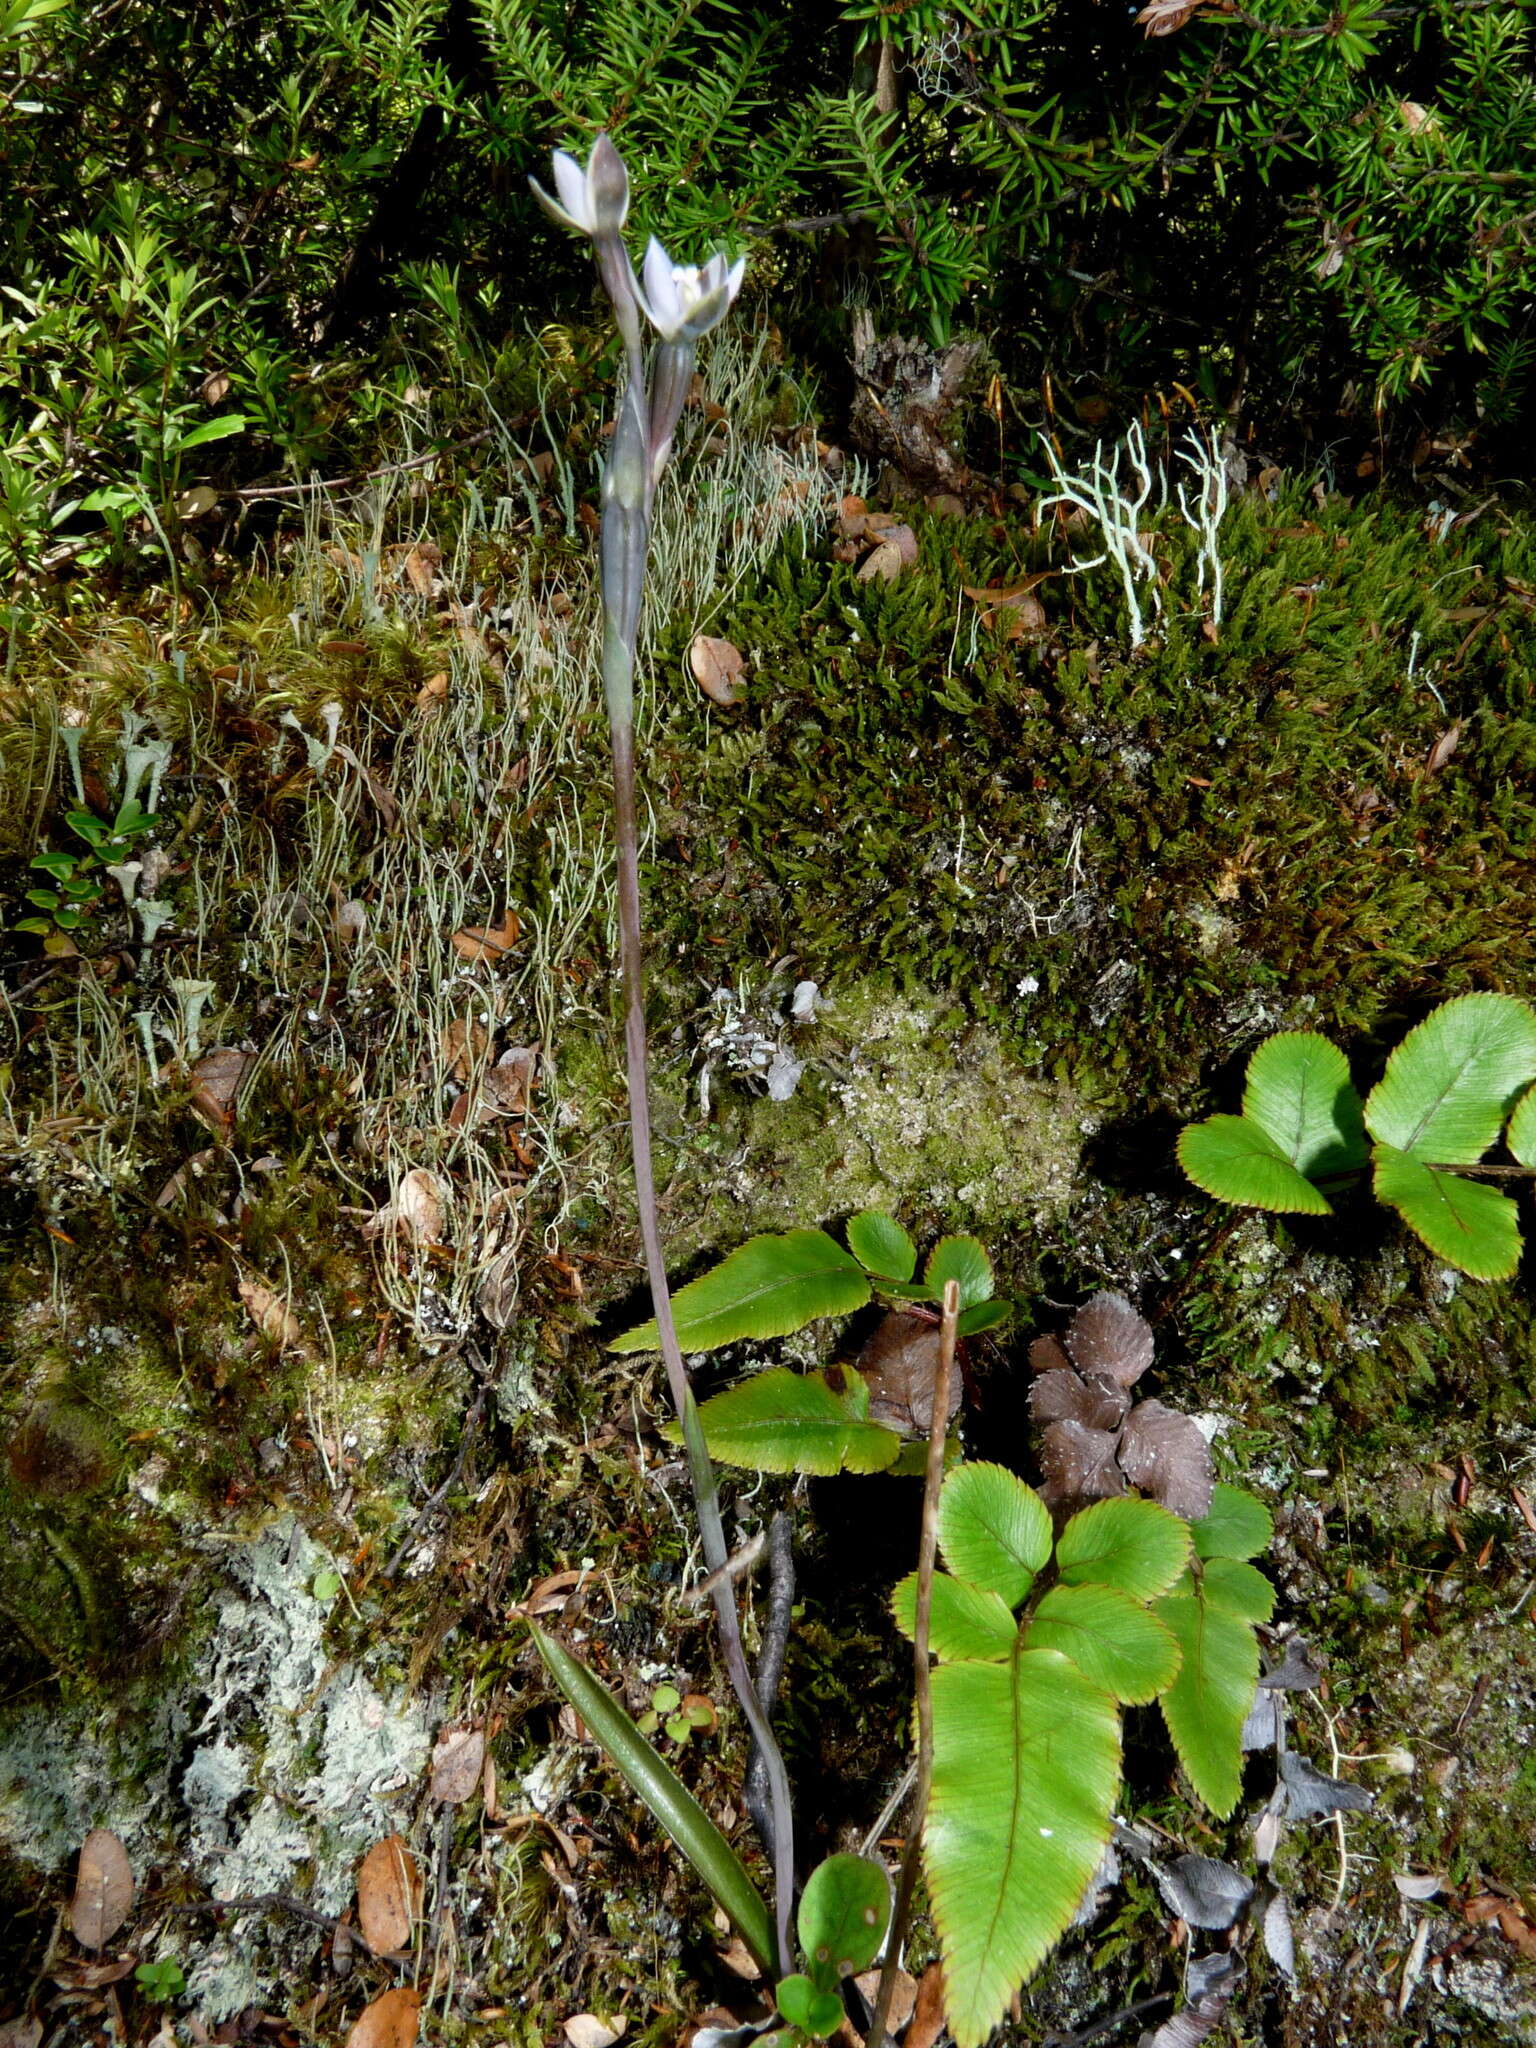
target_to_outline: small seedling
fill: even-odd
[[[159,820],[143,810],[134,797],[125,798],[110,824],[84,809],[67,812],[65,822],[87,846],[80,854],[63,850],[38,854],[29,865],[51,877],[56,887],[35,887],[26,892],[26,900],[47,914],[20,920],[15,929],[48,937],[56,932],[68,934],[78,929],[104,893],[99,873],[126,860]]]
[[[164,2003],[181,1996],[187,1987],[182,1967],[175,1960],[164,1959],[139,1964],[134,1972],[135,1980],[147,1999],[156,2003]]]
[[[712,1702],[700,1695],[682,1696],[674,1685],[664,1683],[656,1687],[651,1696],[651,1705],[636,1724],[643,1735],[651,1736],[661,1728],[674,1743],[682,1746],[694,1732],[708,1732],[717,1725],[718,1716]]]

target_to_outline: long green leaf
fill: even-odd
[[[1514,1202],[1487,1185],[1442,1172],[1386,1143],[1376,1146],[1374,1185],[1378,1199],[1391,1206],[1439,1258],[1477,1279],[1507,1278],[1518,1266],[1521,1249],[1519,1210]]]
[[[1173,1682],[1180,1664],[1179,1648],[1169,1629],[1139,1603],[1111,1587],[1101,1585],[1057,1586],[1044,1594],[1026,1628],[1029,1648],[1052,1648],[1067,1656],[1090,1681],[1124,1703],[1143,1704],[1158,1696]]]
[[[933,1654],[943,1661],[998,1661],[1012,1654],[1019,1631],[1009,1607],[997,1593],[938,1573],[933,1576],[929,1642]],[[894,1619],[902,1633],[915,1641],[917,1574],[913,1572],[897,1584],[891,1596]]]
[[[1068,1585],[1102,1585],[1114,1588],[1136,1600],[1145,1601],[1169,1591],[1184,1570],[1190,1554],[1189,1525],[1151,1500],[1120,1498],[1095,1503],[1074,1516],[1062,1531],[1056,1550],[1056,1563],[1062,1581]]]
[[[834,1388],[823,1374],[800,1374],[784,1367],[758,1373],[702,1403],[698,1410],[710,1456],[724,1463],[763,1472],[830,1476],[839,1472],[872,1473],[888,1469],[902,1449],[902,1439],[893,1431],[868,1420],[869,1398],[867,1383],[856,1373],[844,1374],[842,1388]],[[664,1432],[674,1441],[682,1440],[677,1424]]]
[[[1180,1166],[1191,1181],[1218,1200],[1277,1213],[1331,1214],[1331,1204],[1284,1154],[1278,1142],[1247,1116],[1218,1115],[1183,1128],[1176,1143]]]
[[[1172,1631],[1182,1654],[1181,1667],[1171,1687],[1160,1696],[1159,1706],[1176,1751],[1196,1793],[1218,1818],[1227,1816],[1238,1802],[1242,1770],[1241,1731],[1255,1698],[1259,1668],[1258,1642],[1250,1625],[1209,1601],[1192,1575],[1186,1574],[1175,1589],[1155,1604],[1152,1612]]]
[[[790,1334],[820,1317],[850,1313],[870,1300],[870,1282],[858,1261],[821,1230],[799,1230],[749,1239],[716,1267],[678,1291],[671,1302],[681,1350],[696,1354],[747,1339],[765,1339]],[[609,1349],[626,1354],[657,1350],[659,1341],[655,1321],[650,1320],[610,1341]]]
[[[1442,1005],[1411,1032],[1389,1059],[1384,1075],[1367,1100],[1364,1120],[1378,1142],[1433,1165],[1474,1164],[1494,1140],[1518,1095],[1536,1078],[1536,1014],[1527,1003],[1497,993],[1462,996]]]
[[[1003,1466],[985,1462],[962,1464],[946,1481],[939,1500],[938,1539],[946,1563],[956,1577],[997,1594],[1011,1608],[1023,1599],[1052,1552],[1050,1515],[1037,1494]]]
[[[1025,1648],[1003,1664],[943,1664],[932,1673],[934,1762],[923,1849],[928,1891],[943,1946],[947,2017],[958,2048],[978,2048],[1072,1918],[1107,1842],[1120,1762],[1120,1719],[1112,1700],[1055,1650]]]
[[[733,1849],[691,1793],[640,1731],[618,1700],[552,1636],[531,1625],[539,1651],[561,1691],[628,1782],[700,1876],[765,1970],[774,1969],[776,1944],[771,1913]]]
[[[1326,1038],[1308,1031],[1277,1033],[1258,1047],[1248,1064],[1242,1115],[1260,1127],[1275,1143],[1283,1156],[1308,1180],[1363,1168],[1368,1158],[1361,1101],[1352,1085],[1346,1056]]]

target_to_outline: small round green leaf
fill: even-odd
[[[942,1660],[995,1661],[1011,1654],[1017,1639],[1017,1627],[1008,1604],[996,1593],[937,1572],[933,1581],[929,1631],[929,1649]],[[915,1640],[917,1574],[909,1574],[892,1591],[892,1609],[897,1625],[908,1638]]]
[[[808,1975],[796,1974],[783,1978],[776,1988],[776,2002],[779,2013],[791,2025],[810,2035],[821,2037],[833,2031],[843,2016],[843,2007],[839,1999],[819,1989]]]
[[[666,1714],[675,1711],[681,1703],[681,1695],[677,1688],[670,1684],[661,1684],[653,1691],[651,1704],[660,1713]]]
[[[1441,1005],[1407,1036],[1390,1058],[1382,1078],[1367,1100],[1364,1120],[1378,1143],[1433,1165],[1474,1164],[1494,1140],[1518,1095],[1536,1078],[1536,1010],[1515,998],[1491,992],[1460,997]]]
[[[1217,1482],[1213,1490],[1211,1507],[1205,1517],[1190,1526],[1196,1556],[1203,1558],[1249,1558],[1268,1548],[1273,1535],[1273,1521],[1266,1507],[1250,1493],[1222,1482]]]
[[[830,1992],[841,1978],[855,1975],[870,1967],[883,1944],[892,1908],[892,1888],[885,1870],[870,1858],[843,1853],[827,1858],[812,1874],[801,1897],[796,1920],[801,1951],[818,1989]]]
[[[1042,1597],[1027,1626],[1028,1647],[1055,1649],[1069,1658],[1090,1682],[1127,1704],[1143,1704],[1155,1698],[1171,1684],[1180,1666],[1180,1652],[1171,1632],[1140,1604],[1110,1586],[1088,1584],[1055,1586]]]
[[[1376,1146],[1374,1185],[1378,1199],[1392,1207],[1438,1257],[1477,1279],[1506,1278],[1517,1270],[1521,1249],[1519,1212],[1515,1203],[1489,1186],[1428,1166],[1424,1161],[1385,1143]]]
[[[1219,1115],[1183,1128],[1177,1143],[1178,1162],[1191,1181],[1218,1200],[1277,1213],[1331,1214],[1329,1200],[1287,1159],[1273,1138],[1247,1116]]]
[[[1150,1500],[1122,1497],[1094,1503],[1069,1520],[1056,1545],[1056,1562],[1063,1583],[1070,1585],[1108,1585],[1136,1600],[1154,1599],[1172,1587],[1185,1567],[1190,1553],[1189,1526],[1180,1518]]]
[[[916,1269],[916,1248],[907,1232],[896,1220],[883,1211],[867,1210],[850,1219],[846,1233],[849,1248],[869,1273],[883,1279],[904,1283],[911,1281]]]
[[[1010,1607],[1020,1603],[1051,1554],[1051,1521],[1040,1497],[1003,1466],[984,1462],[963,1464],[947,1479],[939,1499],[938,1534],[945,1562],[956,1577],[995,1593]]]
[[[945,1284],[952,1279],[959,1283],[961,1311],[988,1300],[992,1296],[994,1283],[990,1258],[977,1239],[967,1236],[950,1236],[940,1240],[931,1253],[924,1270],[924,1279],[936,1298],[941,1297]]]

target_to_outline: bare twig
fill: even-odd
[[[757,1694],[764,1714],[771,1714],[781,1681],[791,1626],[795,1589],[791,1519],[782,1509],[772,1519],[768,1539],[771,1563],[769,1606],[755,1680]],[[754,1741],[744,1780],[744,1801],[766,1849],[772,1849],[771,1787],[767,1759]]]
[[[882,2048],[915,1888],[933,1765],[933,1726],[929,1655],[929,1637],[936,1552],[939,1496],[943,1477],[945,1441],[960,1308],[959,1284],[951,1279],[944,1286],[940,1343],[935,1367],[919,1549],[914,1637],[914,1679],[918,1727],[917,1776],[907,1826],[907,1835],[875,2006],[864,2048]]]

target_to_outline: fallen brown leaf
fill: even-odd
[[[480,1782],[486,1747],[483,1729],[460,1728],[445,1730],[437,1739],[432,1758],[430,1784],[432,1796],[441,1803],[451,1805],[463,1804],[473,1794]]]
[[[420,1912],[423,1894],[423,1879],[405,1839],[395,1832],[375,1844],[360,1863],[357,1880],[358,1920],[363,1938],[375,1953],[406,1950],[411,1943],[413,1925]]]
[[[444,1029],[441,1038],[441,1049],[452,1078],[462,1081],[467,1079],[472,1068],[482,1062],[489,1046],[489,1035],[483,1026],[468,1017],[452,1019]]]
[[[904,2039],[903,2048],[933,2048],[945,2029],[943,1967],[936,1961],[926,1969],[919,1981],[913,2016]]]
[[[238,1284],[238,1293],[261,1334],[268,1341],[284,1350],[296,1348],[302,1341],[301,1327],[291,1312],[284,1297],[260,1282],[242,1279]]]
[[[431,1172],[413,1168],[402,1175],[391,1198],[363,1224],[364,1237],[376,1238],[398,1227],[418,1243],[437,1243],[441,1236],[444,1202],[442,1186]]]
[[[1199,10],[1204,0],[1153,0],[1134,17],[1137,24],[1142,25],[1148,38],[1164,37],[1183,28]]]
[[[504,912],[500,924],[484,927],[464,928],[453,934],[451,944],[460,958],[471,964],[494,963],[505,958],[521,936],[521,923],[515,914],[509,909]]]
[[[549,1613],[563,1611],[571,1594],[587,1575],[583,1570],[568,1568],[544,1577],[533,1586],[523,1600],[509,1610],[512,1615],[534,1618]]]
[[[904,564],[901,548],[889,539],[877,544],[867,556],[856,573],[856,581],[869,582],[877,579],[892,582],[898,579],[902,572]]]
[[[192,1092],[191,1107],[220,1136],[232,1129],[235,1105],[241,1084],[255,1062],[255,1056],[237,1048],[220,1047],[209,1050],[191,1069]]]
[[[131,1865],[121,1840],[110,1829],[93,1829],[82,1843],[75,1886],[69,1909],[70,1928],[82,1946],[98,1949],[116,1933],[127,1918],[134,1902],[135,1886]]]
[[[900,2029],[913,2014],[917,1993],[917,1982],[903,1969],[897,1968],[888,2019],[891,2028]],[[857,1975],[854,1980],[869,2005],[873,2007],[877,1999],[882,1970],[877,1967]]]
[[[446,700],[449,686],[449,675],[445,670],[430,677],[418,690],[415,701],[418,709],[425,711],[437,708]]]
[[[345,2048],[414,2048],[419,2033],[421,1993],[413,1987],[398,1987],[383,1993],[366,2007],[346,2036]]]
[[[730,641],[700,633],[695,636],[689,648],[689,664],[695,679],[706,696],[714,703],[726,707],[736,705],[743,693],[742,678],[745,666],[743,655]]]
[[[1434,774],[1445,765],[1456,751],[1463,727],[1457,721],[1439,735],[1429,751],[1424,764],[1425,775]]]

